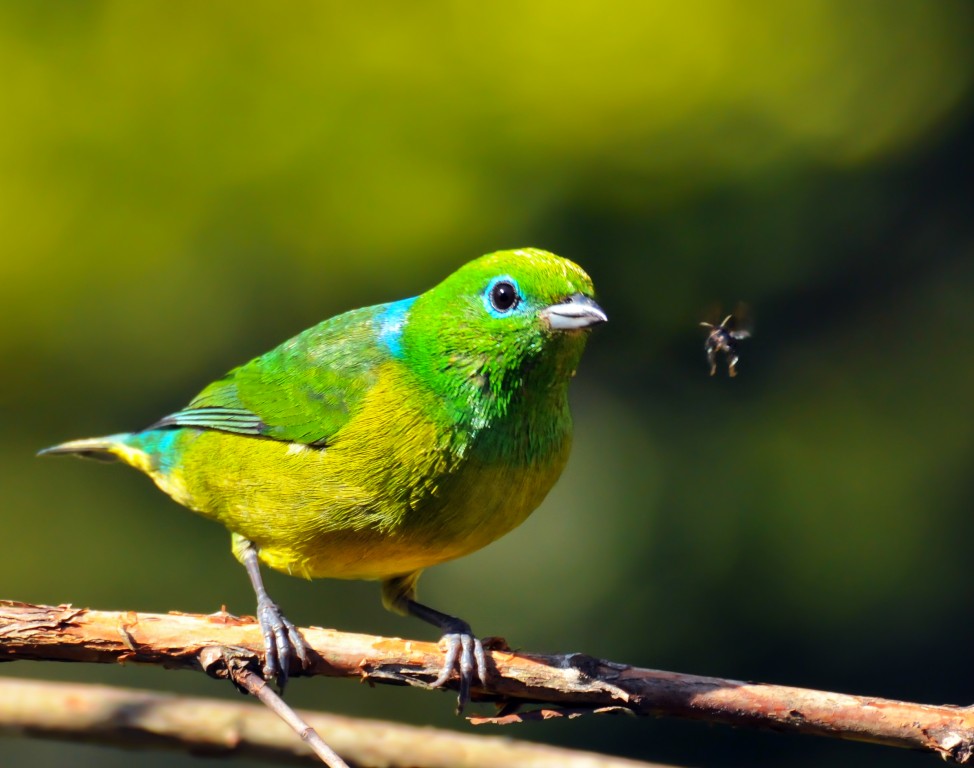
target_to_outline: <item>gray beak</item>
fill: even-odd
[[[566,298],[563,302],[549,306],[542,310],[540,314],[548,323],[551,328],[557,330],[573,330],[586,328],[607,321],[607,316],[594,300],[580,293],[576,293]]]

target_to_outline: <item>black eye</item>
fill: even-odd
[[[499,281],[490,288],[489,299],[492,306],[497,312],[508,312],[517,305],[519,298],[516,287],[510,282],[506,281]]]

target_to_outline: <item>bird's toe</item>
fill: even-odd
[[[296,657],[302,668],[308,666],[310,662],[308,647],[296,626],[283,615],[277,605],[268,599],[258,603],[258,618],[263,636],[265,648],[265,662],[263,671],[265,680],[276,680],[282,693],[288,680],[291,658]]]
[[[462,622],[458,622],[458,626],[445,633],[441,639],[446,647],[446,654],[439,676],[432,683],[432,687],[442,687],[456,673],[459,679],[459,689],[457,707],[457,713],[461,712],[469,701],[471,686],[476,683],[485,684],[487,680],[486,654],[481,640],[473,634],[469,626]]]

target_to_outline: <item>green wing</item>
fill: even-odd
[[[348,312],[329,319],[307,330],[254,360],[229,372],[225,377],[212,383],[193,399],[187,408],[164,418],[149,428],[188,427],[210,429],[314,445],[323,445],[347,422],[368,390],[375,383],[377,365],[391,358],[389,347],[377,335],[377,322],[393,305],[378,305]]]

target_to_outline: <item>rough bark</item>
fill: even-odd
[[[490,686],[474,690],[474,700],[496,701],[504,708],[498,717],[470,718],[473,723],[507,724],[529,719],[617,711],[641,715],[666,715],[698,719],[744,727],[759,727],[932,751],[958,763],[968,763],[974,753],[974,710],[970,707],[938,706],[644,669],[575,653],[549,656],[512,652],[496,646],[489,652]],[[220,673],[215,649],[230,647],[258,661],[263,644],[256,621],[222,613],[206,616],[95,611],[64,606],[42,606],[0,601],[0,658],[112,663],[146,663]],[[310,628],[301,631],[314,652],[310,670],[291,669],[293,674],[351,677],[378,683],[426,685],[438,675],[443,653],[436,644]],[[538,707],[524,714],[513,710],[524,704]]]

